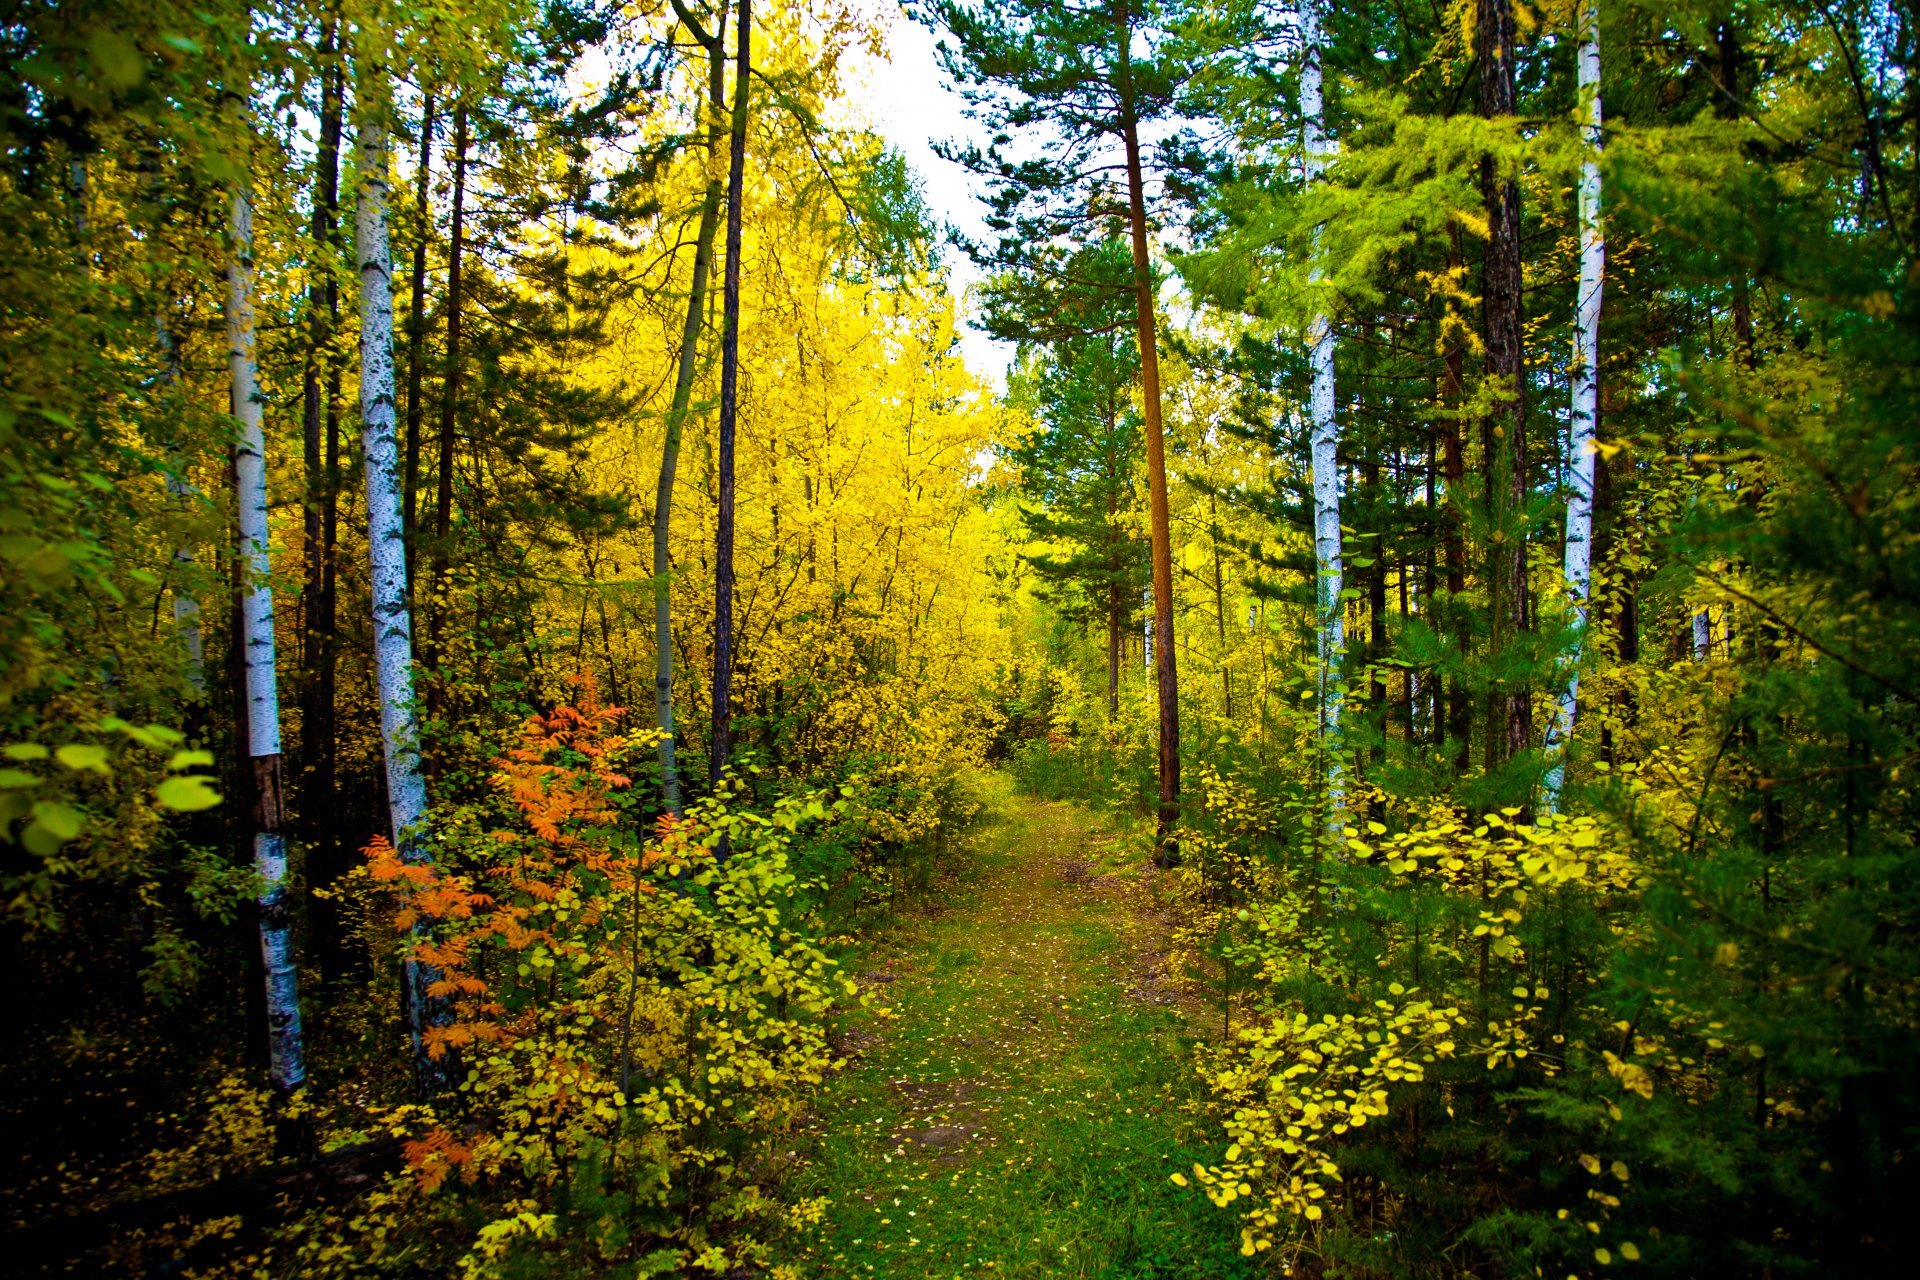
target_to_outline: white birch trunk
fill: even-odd
[[[1578,195],[1581,240],[1576,327],[1571,364],[1571,415],[1566,464],[1566,529],[1563,577],[1574,628],[1570,670],[1544,743],[1552,763],[1544,781],[1543,810],[1555,813],[1565,778],[1565,753],[1572,740],[1578,708],[1579,668],[1585,657],[1591,583],[1592,511],[1595,479],[1598,400],[1597,355],[1604,280],[1605,244],[1600,218],[1601,182],[1599,168],[1602,116],[1597,0],[1583,0],[1579,10],[1580,40],[1576,57],[1584,151]]]
[[[264,975],[271,1079],[278,1090],[290,1093],[306,1080],[303,1040],[285,885],[287,862],[280,777],[281,743],[273,602],[270,573],[268,502],[262,401],[258,386],[253,291],[251,198],[243,185],[232,193],[227,319],[233,412],[239,425],[234,461],[241,555],[249,579],[242,606],[248,746],[256,784],[255,870],[260,879],[259,928]]]
[[[1154,632],[1155,628],[1152,590],[1150,586],[1143,590],[1143,608],[1145,615],[1143,626],[1143,668],[1149,680],[1153,677],[1155,664],[1154,643]]]
[[[1340,756],[1340,720],[1343,691],[1338,678],[1344,648],[1342,548],[1333,332],[1316,292],[1314,313],[1305,336],[1310,350],[1311,469],[1316,577],[1319,734],[1325,759],[1329,830],[1338,830],[1343,778]],[[1325,135],[1319,0],[1304,0],[1299,11],[1301,45],[1300,104],[1306,173],[1309,183],[1321,181],[1332,157],[1332,147]],[[1310,285],[1322,279],[1323,270],[1317,261],[1308,274]]]
[[[363,115],[358,125],[359,180],[355,232],[360,281],[361,362],[360,388],[375,666],[392,837],[403,858],[413,863],[431,860],[424,823],[428,797],[421,767],[413,678],[413,655],[395,421],[391,255],[387,222],[388,142],[381,113],[388,102],[381,71],[363,68],[359,98]],[[425,1053],[423,1038],[438,1003],[427,992],[438,976],[431,966],[410,958],[406,964],[406,1005],[417,1076],[423,1093],[432,1093],[439,1082],[439,1070]]]
[[[1709,661],[1712,655],[1712,624],[1710,612],[1705,607],[1692,616],[1692,634],[1695,661],[1703,663]]]

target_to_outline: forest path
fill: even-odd
[[[1098,821],[1074,807],[1017,796],[1003,775],[982,781],[983,815],[961,839],[972,846],[971,871],[932,915],[903,924],[856,966],[861,981],[895,1016],[858,1022],[847,1034],[848,1067],[823,1086],[815,1108],[817,1140],[791,1191],[832,1202],[790,1262],[809,1276],[1221,1277],[1252,1273],[1237,1253],[1237,1224],[1196,1192],[1172,1186],[1168,1174],[1212,1155],[1178,1105],[1193,1079],[1182,1040],[1186,1028],[1159,973],[1158,926],[1145,914],[1139,846],[1098,830]]]

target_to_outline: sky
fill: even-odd
[[[935,58],[936,34],[902,14],[897,4],[876,0],[880,20],[887,24],[887,60],[870,58],[863,50],[852,55],[851,85],[873,128],[902,154],[923,185],[925,197],[937,221],[953,224],[966,234],[979,235],[985,231],[975,178],[962,167],[938,157],[931,145],[936,140],[985,138],[974,123],[963,116],[964,102],[950,88]],[[1004,377],[1013,355],[1012,349],[962,322],[961,345],[970,369],[997,387],[1004,387]],[[959,250],[948,245],[944,252],[955,288],[962,290],[980,280],[980,274]]]

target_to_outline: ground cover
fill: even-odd
[[[1168,1174],[1214,1155],[1179,1109],[1190,1079],[1183,1050],[1196,1028],[1161,965],[1137,847],[1082,810],[1016,795],[1004,778],[982,780],[983,815],[963,839],[962,877],[854,964],[862,982],[890,1016],[857,1019],[843,1034],[849,1065],[824,1087],[814,1111],[814,1131],[793,1191],[830,1200],[818,1224],[793,1242],[791,1262],[808,1275],[839,1277],[996,1275],[1085,1277],[1220,1276],[1251,1274],[1232,1223],[1194,1192],[1173,1186]]]

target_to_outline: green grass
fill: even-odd
[[[831,1200],[823,1223],[787,1242],[787,1262],[809,1276],[1224,1277],[1256,1273],[1238,1254],[1237,1222],[1197,1193],[1171,1185],[1168,1174],[1215,1155],[1178,1110],[1190,1077],[1177,1013],[1126,994],[1138,962],[1128,937],[1127,888],[1071,884],[1060,873],[1066,860],[1085,862],[1093,875],[1138,875],[1139,855],[1120,865],[1088,846],[1094,820],[1068,806],[1018,798],[998,778],[983,781],[987,811],[971,835],[971,875],[948,899],[953,910],[902,930],[849,968],[894,977],[871,985],[893,1017],[855,1026],[859,1054],[818,1097],[813,1148],[788,1193]]]

